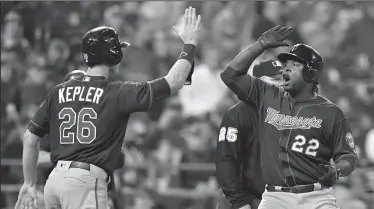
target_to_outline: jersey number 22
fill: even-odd
[[[307,140],[306,140],[305,136],[301,135],[297,135],[294,139],[295,139],[295,141],[292,145],[291,150],[301,153],[303,153],[304,151],[304,146]],[[317,153],[317,149],[319,148],[319,141],[315,139],[312,139],[308,141],[308,145],[305,150],[305,155],[306,154],[315,157]]]
[[[75,134],[78,141],[82,144],[90,144],[96,137],[96,127],[91,121],[85,120],[86,118],[91,119],[97,119],[97,115],[96,111],[92,108],[82,108],[78,114],[71,108],[64,107],[59,113],[59,119],[63,119],[67,118],[67,120],[63,121],[59,127],[60,137],[60,144],[74,144]],[[69,131],[72,127],[77,124],[76,132]],[[86,134],[84,133],[86,129]]]

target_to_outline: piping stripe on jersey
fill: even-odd
[[[37,124],[31,120],[30,122],[36,126],[44,130],[45,130],[47,129]]]
[[[357,156],[353,154],[343,154],[345,155],[341,155],[335,162],[334,160],[335,163],[340,161],[341,158],[346,157],[351,157],[357,159]]]
[[[95,205],[96,209],[99,209],[98,204],[98,199],[97,190],[98,182],[98,178],[96,178],[95,181]]]
[[[254,81],[250,82],[251,86],[249,91],[247,95],[245,96],[244,101],[248,101],[249,96],[250,97],[253,86],[253,82]],[[253,77],[253,79],[257,79],[255,78]]]
[[[149,85],[150,91],[150,102],[149,106],[148,111],[151,109],[154,97],[154,91],[151,84],[149,82],[145,82]]]

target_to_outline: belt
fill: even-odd
[[[83,162],[73,161],[71,161],[69,169],[70,168],[76,168],[83,169],[89,171],[95,176],[100,179],[108,183],[109,183],[110,179],[110,177],[106,171],[99,167],[94,165]],[[64,161],[59,161],[56,165],[56,166],[60,164],[64,164]]]
[[[270,192],[280,192],[299,193],[305,193],[320,190],[327,188],[319,183],[314,183],[316,184],[304,185],[299,185],[292,187],[284,187],[280,186],[268,185],[266,186],[266,190]]]
[[[82,162],[72,161],[70,165],[70,168],[78,168],[83,169],[88,171],[92,170],[90,168],[90,164]]]

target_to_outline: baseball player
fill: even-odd
[[[260,161],[260,147],[258,141],[258,112],[254,106],[239,102],[228,110],[223,116],[220,128],[219,138],[216,149],[216,162],[217,178],[223,192],[230,203],[233,209],[246,208],[257,209],[265,188],[265,184],[262,177]],[[276,60],[270,60],[253,66],[253,75],[265,81],[274,85],[279,85],[281,81],[281,74],[282,64]]]
[[[50,156],[50,146],[48,138],[48,135],[45,135],[43,139],[40,142],[39,158],[38,159],[37,165],[41,167],[46,167],[48,168],[47,173],[48,171],[48,175],[53,169],[53,165]],[[108,196],[112,199],[113,203],[113,208],[119,208],[117,201],[115,189],[113,173],[109,174],[111,180],[108,185]],[[79,79],[79,77],[81,77],[86,74],[86,72],[81,70],[74,70],[70,72],[65,76],[64,81],[65,82],[72,79]],[[124,154],[122,151],[121,154],[118,158],[117,163],[114,169],[119,169],[123,167],[124,165]]]
[[[182,54],[165,77],[147,82],[111,82],[107,80],[109,72],[118,71],[118,65],[123,57],[122,49],[130,45],[119,40],[117,32],[113,28],[107,27],[98,27],[87,32],[82,39],[82,49],[83,57],[88,67],[86,75],[60,84],[51,89],[31,122],[24,136],[23,159],[24,183],[20,190],[16,208],[30,208],[37,207],[35,182],[36,178],[36,166],[38,154],[39,139],[48,133],[51,147],[51,159],[55,167],[49,176],[44,189],[44,198],[47,209],[54,208],[73,209],[108,208],[107,185],[110,179],[108,174],[112,173],[121,150],[128,120],[131,113],[150,110],[155,102],[181,89],[191,71],[196,45],[198,40],[201,17],[196,15],[196,10],[191,7],[185,10],[183,27],[175,29],[185,44]]]
[[[253,61],[266,49],[289,45],[283,41],[292,33],[292,28],[277,26],[262,34],[259,40],[236,56],[221,74],[222,81],[244,102],[257,108],[259,115],[259,131],[261,154],[261,161],[263,177],[266,187],[259,209],[276,208],[295,208],[322,209],[339,208],[335,201],[332,187],[341,176],[347,176],[355,169],[357,162],[354,142],[348,120],[339,107],[317,93],[317,84],[323,68],[323,60],[320,54],[310,46],[303,44],[298,44],[292,47],[289,52],[279,54],[278,60],[284,63],[286,67],[282,71],[283,80],[282,88],[269,84],[247,74],[247,70]],[[335,163],[330,163],[331,158]]]

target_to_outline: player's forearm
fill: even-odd
[[[39,150],[39,138],[28,131],[27,131],[24,136],[23,149],[23,161],[22,159],[23,165],[24,179],[24,183],[30,185],[35,185],[36,183],[36,177],[37,171],[36,167],[38,158]]]
[[[217,179],[222,189],[222,191],[233,207],[234,208],[240,208],[248,204],[245,200],[245,196],[244,192],[242,188],[242,183],[240,179],[241,179],[239,173],[240,168],[239,167],[235,161],[227,159],[217,159],[216,164],[217,175]]]
[[[265,51],[261,44],[257,41],[256,42],[238,54],[229,64],[229,66],[242,74],[247,74],[248,71],[254,60]]]
[[[249,68],[253,62],[263,51],[262,46],[257,42],[256,42],[235,57],[221,74],[221,79],[230,90],[237,95],[239,99],[246,102],[248,98],[247,97],[251,90],[254,77],[247,74]]]
[[[344,177],[349,175],[353,172],[356,167],[357,163],[357,159],[353,158],[348,159],[350,160],[340,160],[336,165],[336,166],[340,172],[340,176]]]
[[[183,86],[191,70],[192,64],[194,57],[196,47],[194,45],[190,44],[185,44],[183,52],[181,54],[180,59],[176,61],[176,62],[172,67],[168,74],[164,77],[168,83],[170,87],[170,92],[171,94],[176,92],[180,90]]]
[[[39,150],[39,155],[37,163],[37,166],[44,167],[52,166],[53,165],[50,158],[50,152],[48,152],[43,150]]]
[[[180,90],[183,87],[184,83],[186,80],[191,68],[192,64],[186,60],[180,59],[175,63],[169,72],[165,77],[165,78],[168,83],[170,87],[170,92],[171,94],[176,92]]]

